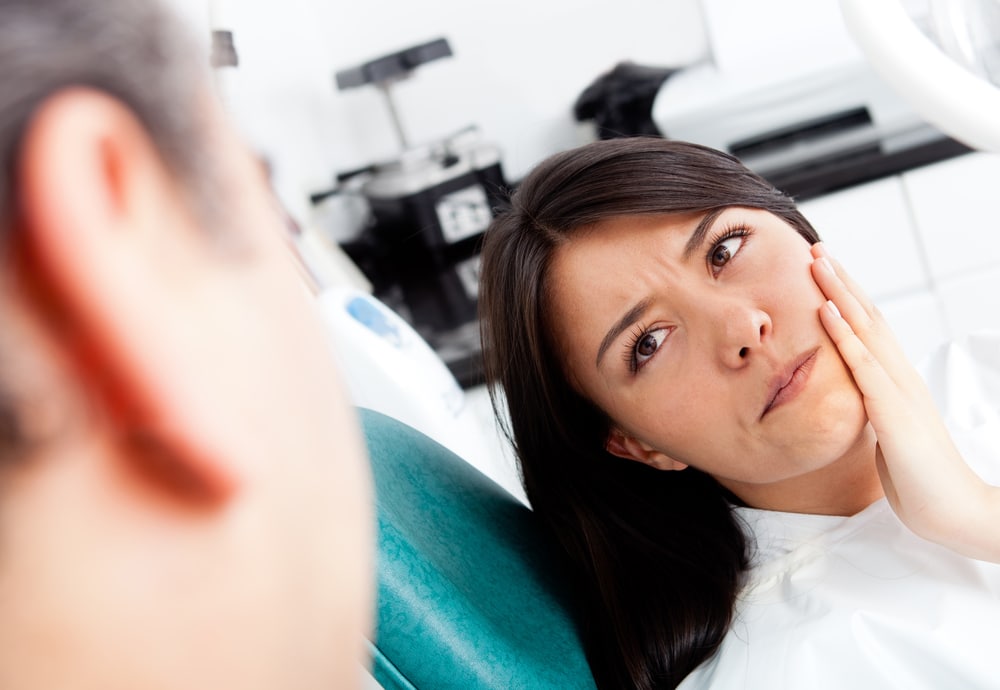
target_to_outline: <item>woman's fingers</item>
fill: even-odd
[[[887,421],[886,416],[899,407],[895,404],[901,393],[897,384],[839,311],[838,307],[830,300],[820,309],[820,317],[824,326],[851,372],[854,379],[864,398],[869,417],[876,429],[884,426]]]

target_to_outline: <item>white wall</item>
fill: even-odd
[[[1000,178],[1000,154],[979,152],[928,165],[804,202],[800,206],[831,249],[882,311],[911,361],[917,363],[949,339],[959,339],[979,329],[1000,329],[1000,249],[990,240],[1000,229],[994,210],[994,191]]]
[[[300,219],[306,219],[308,193],[330,186],[333,174],[395,156],[399,151],[381,95],[373,87],[337,92],[333,75],[338,70],[439,37],[448,38],[455,56],[427,64],[394,90],[408,136],[414,142],[433,140],[475,123],[487,139],[499,144],[507,178],[517,179],[543,157],[583,140],[570,114],[574,100],[591,81],[623,59],[658,66],[678,66],[703,59],[708,49],[698,0],[619,0],[612,4],[588,0],[511,0],[501,3],[478,0],[281,0],[169,0],[199,22],[233,30],[241,65],[226,89],[229,106],[253,144],[273,161],[279,194]]]

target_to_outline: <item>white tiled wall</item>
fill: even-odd
[[[925,265],[912,225],[901,178],[891,177],[805,202],[799,207],[821,235],[833,255],[840,260],[874,300],[922,290],[929,288]]]
[[[896,333],[911,360],[917,362],[942,342],[982,328],[1000,328],[1000,223],[995,209],[1000,183],[1000,155],[973,153],[801,203],[800,208],[820,232],[830,249],[877,304]]]
[[[971,271],[964,275],[942,282],[938,288],[946,313],[950,331],[958,335],[986,327],[1000,328],[1000,263],[985,270]]]
[[[949,336],[957,337],[974,330],[1000,327],[1000,219],[997,212],[1000,189],[1000,154],[977,153],[905,173],[903,179],[914,214],[914,221],[917,233],[926,250],[929,272],[933,290],[942,300]]]
[[[952,331],[946,321],[944,305],[940,295],[928,290],[924,290],[915,293],[877,301],[880,310],[896,336],[908,358],[912,363],[916,364],[944,342],[948,340]]]
[[[997,205],[1000,195],[1000,156],[978,152],[905,173],[902,178],[913,213],[913,223],[925,249],[931,276],[935,281],[943,281],[1000,266],[1000,242],[995,241],[1000,227]]]

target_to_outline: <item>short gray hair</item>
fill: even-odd
[[[85,86],[107,93],[128,107],[145,127],[165,164],[180,183],[195,211],[204,219],[218,183],[207,143],[206,107],[208,58],[175,16],[157,0],[0,0],[0,271],[4,270],[4,259],[18,199],[17,163],[23,134],[33,114],[48,97],[67,87]],[[19,421],[20,402],[6,374],[14,353],[4,347],[0,354],[0,462],[23,451],[28,440]]]
[[[65,87],[87,86],[109,94],[130,108],[146,128],[164,161],[179,180],[194,191],[205,172],[203,116],[207,82],[207,57],[174,15],[157,0],[0,0],[0,159],[3,163],[0,191],[0,218],[8,220],[16,197],[15,167],[21,138],[31,116],[45,99]]]

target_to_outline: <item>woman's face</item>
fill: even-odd
[[[863,404],[849,372],[819,320],[818,311],[826,300],[811,278],[809,244],[788,223],[765,211],[734,207],[715,213],[614,219],[580,232],[556,251],[551,264],[549,302],[553,338],[571,384],[608,414],[613,424],[607,447],[611,452],[667,470],[693,466],[709,474],[752,506],[789,509],[789,492],[807,492],[828,479],[839,460],[867,452],[867,464],[874,472]]]

